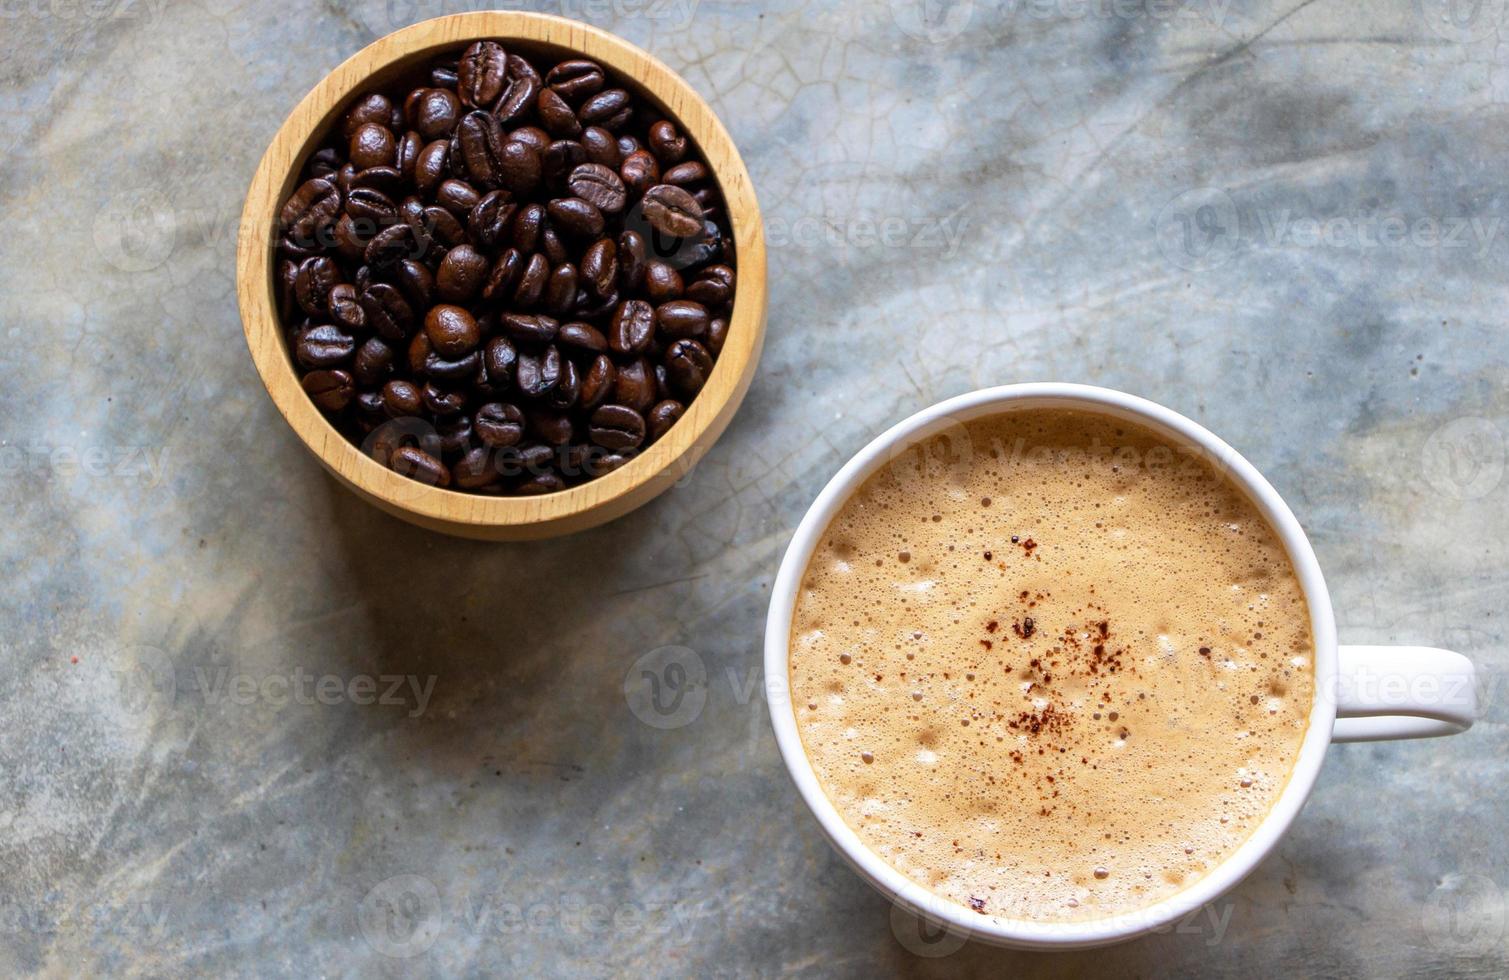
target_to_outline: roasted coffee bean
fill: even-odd
[[[542,229],[540,239],[540,249],[552,266],[568,262],[572,257],[560,235],[556,231],[548,221]]]
[[[407,224],[400,223],[390,226],[377,233],[368,244],[364,254],[367,263],[375,267],[384,267],[392,265],[405,258],[412,258],[422,254],[412,228]]]
[[[572,193],[604,213],[615,214],[623,209],[627,201],[627,194],[622,178],[607,166],[593,163],[582,163],[571,171],[568,181],[568,185]]]
[[[412,112],[408,113],[414,127],[425,140],[434,140],[448,137],[457,124],[461,111],[461,104],[456,94],[445,88],[436,87],[422,90],[420,96],[415,100]]]
[[[704,385],[713,367],[713,359],[707,350],[697,340],[681,339],[671,344],[666,353],[665,366],[673,387],[683,395],[689,398],[695,395]]]
[[[397,143],[395,136],[387,127],[381,124],[368,122],[361,125],[351,137],[349,151],[350,161],[357,169],[391,165],[396,161]]]
[[[552,141],[551,135],[541,128],[536,126],[519,126],[508,133],[508,141],[519,142],[533,149],[541,155],[545,152]]]
[[[673,400],[677,397],[672,387],[666,367],[663,363],[656,363],[653,369],[655,381],[656,401]]]
[[[698,302],[712,310],[732,301],[735,279],[733,270],[728,266],[719,264],[707,267],[699,272],[696,279],[687,290],[687,298]]]
[[[466,233],[463,226],[453,213],[437,204],[423,208],[423,219],[424,227],[433,240],[445,248],[455,247],[465,242]]]
[[[727,335],[728,327],[728,320],[723,318],[714,318],[709,321],[709,325],[705,341],[705,345],[714,356],[721,352]]]
[[[623,155],[613,134],[600,127],[590,126],[584,129],[579,139],[586,153],[588,162],[607,167],[615,172],[622,161]]]
[[[605,355],[599,355],[592,360],[582,377],[578,403],[586,410],[590,410],[603,403],[613,390],[616,377],[616,370],[610,358]]]
[[[644,287],[649,299],[657,304],[681,298],[683,292],[683,281],[679,272],[669,264],[654,259],[646,264]]]
[[[297,285],[299,263],[285,257],[279,261],[276,273],[278,315],[285,321],[293,319],[298,308]]]
[[[526,260],[517,248],[508,248],[495,261],[483,288],[482,295],[484,300],[491,302],[500,301],[511,297],[524,271]]]
[[[380,335],[390,340],[401,341],[407,338],[414,327],[415,319],[412,308],[396,287],[386,283],[373,283],[361,295],[359,299],[369,325]]]
[[[543,255],[537,253],[529,257],[525,265],[511,299],[512,305],[517,308],[526,309],[536,306],[542,297],[549,277],[549,264]]]
[[[663,166],[671,166],[680,162],[684,157],[688,149],[688,144],[685,138],[679,135],[674,125],[670,121],[662,120],[651,126],[648,133],[648,147]]]
[[[552,135],[558,138],[573,138],[581,133],[581,124],[576,114],[562,96],[552,88],[544,88],[539,93],[536,104],[539,118],[543,127]]]
[[[653,442],[661,438],[684,414],[685,407],[682,402],[674,400],[667,400],[657,403],[646,415],[648,441]]]
[[[500,186],[502,175],[502,160],[505,142],[503,131],[496,118],[486,111],[474,110],[463,117],[457,130],[457,140],[466,172],[477,186],[492,188]]]
[[[640,353],[648,346],[653,336],[655,324],[654,308],[644,300],[628,300],[621,303],[615,311],[608,336],[610,347],[616,354],[625,355]]]
[[[565,482],[559,474],[548,472],[544,472],[529,477],[516,485],[513,491],[519,496],[535,496],[558,492],[566,488]]]
[[[391,121],[394,109],[392,102],[384,95],[377,93],[370,93],[362,97],[346,114],[341,125],[341,136],[348,141],[360,126],[367,123],[375,123],[387,126]]]
[[[581,374],[578,370],[574,361],[564,356],[561,363],[561,379],[554,390],[544,399],[547,405],[558,412],[565,413],[574,406],[579,396],[581,385]],[[570,442],[569,438],[561,442]],[[568,416],[567,421],[568,426],[570,421]]]
[[[655,309],[655,319],[656,327],[661,337],[667,341],[686,338],[700,338],[705,335],[709,321],[708,311],[702,304],[688,300],[674,300],[662,304]]]
[[[662,176],[663,183],[678,186],[685,188],[689,185],[693,185],[708,179],[710,174],[705,165],[699,161],[694,160],[678,164],[665,170]]]
[[[308,368],[328,368],[340,366],[349,360],[355,349],[355,343],[352,336],[333,324],[323,324],[310,327],[299,335],[295,351],[298,362]]]
[[[443,388],[429,382],[423,388],[421,393],[425,408],[435,417],[449,416],[460,412],[466,405],[466,396],[461,392]]]
[[[516,406],[506,403],[487,403],[478,408],[473,419],[473,430],[484,445],[493,448],[502,448],[516,445],[523,437],[525,421],[524,413]]]
[[[502,46],[494,41],[483,40],[473,43],[462,55],[457,67],[457,92],[464,104],[475,107],[489,107],[498,99],[504,87],[507,56]]]
[[[646,270],[648,249],[645,239],[637,231],[626,230],[620,234],[617,243],[617,257],[619,265],[619,286],[625,290],[637,290],[642,287]]]
[[[477,440],[473,432],[471,418],[468,414],[463,413],[435,419],[435,429],[440,441],[441,459],[454,459],[465,453],[476,444]]]
[[[660,167],[654,156],[643,150],[637,150],[626,155],[619,167],[619,173],[622,181],[629,193],[635,196],[641,196],[660,181]]]
[[[513,78],[508,81],[492,112],[505,127],[525,120],[534,108],[541,84],[533,78]]]
[[[392,278],[412,308],[421,310],[426,309],[434,302],[435,288],[434,276],[426,265],[411,259],[405,259],[400,261],[392,271]]]
[[[466,453],[452,468],[452,477],[456,485],[464,489],[475,490],[490,486],[499,482],[501,476],[495,464],[495,453],[486,447],[477,447]]]
[[[570,416],[563,411],[543,408],[534,408],[527,413],[529,432],[540,441],[552,446],[564,446],[571,442],[574,434],[574,427]],[[560,390],[559,385],[551,395],[552,400]]]
[[[453,179],[446,179],[436,190],[436,203],[445,208],[459,218],[466,218],[479,201],[481,196],[475,188],[465,182]]]
[[[481,355],[475,350],[457,359],[448,359],[435,350],[426,333],[421,331],[414,336],[410,342],[408,353],[409,369],[414,375],[444,382],[457,384],[474,379],[481,366]]]
[[[516,195],[526,195],[533,192],[540,182],[542,171],[540,151],[531,145],[518,140],[510,140],[503,145],[499,161],[499,180],[502,186]]]
[[[322,178],[314,178],[301,185],[285,204],[280,214],[281,224],[287,237],[297,242],[313,243],[323,228],[334,221],[341,207],[340,193],[334,184]]]
[[[339,283],[341,274],[339,268],[333,259],[323,256],[307,258],[299,267],[295,283],[295,290],[297,301],[306,314],[313,316],[325,312],[328,305],[328,295],[331,288]]]
[[[605,225],[602,212],[590,203],[577,196],[552,200],[547,206],[548,217],[554,225],[569,234],[580,239],[596,239],[602,235]]]
[[[425,318],[424,329],[433,349],[444,358],[451,360],[463,357],[474,350],[480,342],[480,333],[475,319],[467,310],[459,306],[443,304],[430,309]]]
[[[435,275],[435,284],[438,295],[445,302],[455,304],[467,303],[480,292],[487,278],[489,267],[487,258],[470,245],[462,244],[449,250],[441,262]]]
[[[617,248],[611,238],[601,238],[588,247],[581,259],[580,274],[583,285],[597,297],[601,298],[611,294],[615,287],[618,274]]]
[[[559,331],[559,322],[549,316],[507,313],[500,318],[500,328],[517,344],[525,347],[539,348],[554,342]]]
[[[415,186],[422,196],[431,197],[450,171],[449,159],[450,145],[448,140],[441,139],[429,143],[420,152],[415,162],[414,175]]]
[[[656,388],[653,370],[648,361],[641,357],[629,362],[616,366],[612,401],[631,407],[638,411],[647,411],[656,401]]]
[[[578,118],[585,124],[602,124],[612,119],[628,107],[631,98],[626,90],[614,88],[600,92],[583,102],[577,114]]]
[[[548,280],[542,304],[546,311],[558,316],[568,314],[574,304],[578,289],[579,274],[577,268],[569,262],[564,262],[553,269]]]
[[[304,376],[301,382],[303,388],[317,407],[324,411],[333,413],[341,411],[351,400],[355,392],[352,376],[347,371],[336,369],[320,369],[312,371]]]
[[[483,196],[468,215],[468,231],[477,244],[487,248],[494,247],[503,241],[517,206],[510,201],[510,193],[502,190],[494,190]]]
[[[558,348],[549,345],[540,354],[524,353],[519,354],[516,369],[516,382],[521,392],[528,398],[541,398],[549,394],[559,383],[561,375],[561,358]]]
[[[353,367],[353,374],[356,381],[364,387],[374,387],[385,382],[392,373],[395,360],[395,353],[390,345],[378,337],[369,337],[356,351]]]
[[[489,388],[497,392],[505,391],[513,384],[518,353],[511,341],[504,337],[494,337],[488,341],[483,362],[487,376]]]
[[[394,168],[403,183],[414,182],[417,162],[425,144],[421,135],[416,130],[408,130],[399,138]]]
[[[543,205],[532,203],[519,208],[515,214],[511,230],[511,244],[522,253],[528,254],[538,250],[541,231],[544,225],[546,213]]]
[[[684,189],[665,184],[658,184],[645,192],[641,203],[645,219],[654,229],[664,235],[681,238],[697,235],[703,228],[702,210],[693,197]]]
[[[564,99],[569,102],[577,102],[600,91],[606,82],[603,70],[594,62],[583,59],[562,61],[545,74],[545,83]]]
[[[377,166],[358,171],[351,179],[350,190],[364,189],[376,191],[389,199],[400,198],[406,193],[406,181],[399,169],[395,166]]]
[[[382,389],[384,410],[391,419],[419,415],[423,408],[423,396],[419,387],[406,380],[396,379],[387,382]]]
[[[582,322],[568,322],[560,326],[555,341],[569,354],[577,354],[594,355],[606,352],[608,348],[608,341],[601,332],[589,324]]]
[[[400,219],[397,205],[383,192],[374,188],[362,187],[354,187],[347,196],[345,204],[345,213],[354,220],[365,220],[375,227],[380,228],[394,224]]]
[[[588,429],[589,436],[595,444],[611,450],[622,451],[636,448],[643,443],[646,433],[645,419],[633,408],[619,404],[607,404],[599,407],[592,413]]]
[[[541,156],[542,178],[551,188],[557,188],[563,185],[576,167],[584,163],[586,159],[586,152],[582,144],[574,140],[556,140],[550,144]]]
[[[353,263],[362,263],[364,259],[366,245],[378,229],[376,224],[367,219],[356,220],[343,212],[334,225],[333,233],[336,249],[340,256]]]
[[[446,466],[439,460],[415,447],[405,446],[395,451],[391,456],[389,465],[394,471],[424,484],[445,488],[450,482],[450,473]]]
[[[366,326],[365,312],[358,301],[358,293],[355,286],[347,283],[338,283],[330,288],[326,295],[325,306],[333,322],[349,332],[356,333],[364,330]]]

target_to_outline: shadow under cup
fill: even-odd
[[[1466,730],[1476,713],[1471,663],[1456,654],[1425,648],[1338,648],[1333,609],[1316,557],[1297,519],[1272,486],[1236,451],[1198,424],[1153,402],[1109,389],[1074,384],[1036,383],[984,389],[941,402],[891,427],[854,456],[825,486],[797,528],[778,571],[766,624],[765,649],[766,694],[777,742],[798,791],[833,846],[860,875],[899,906],[945,927],[950,934],[1021,949],[1072,949],[1106,945],[1134,938],[1172,924],[1229,890],[1262,861],[1292,823],[1314,785],[1330,742],[1441,735]],[[1203,877],[1164,900],[1111,917],[1073,922],[1044,922],[982,914],[936,894],[902,874],[868,847],[844,820],[820,784],[803,747],[790,690],[790,634],[798,590],[814,551],[835,515],[870,476],[927,441],[942,435],[943,453],[928,463],[951,466],[949,446],[965,422],[1007,412],[1044,409],[1085,411],[1143,426],[1169,442],[1180,453],[1194,453],[1216,468],[1247,496],[1280,540],[1307,602],[1313,643],[1314,692],[1306,733],[1283,790],[1249,837]],[[1392,685],[1396,693],[1387,697],[1376,682],[1366,690],[1356,682],[1372,665],[1394,679],[1436,679],[1436,696],[1427,696],[1421,684]]]

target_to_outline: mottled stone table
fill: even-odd
[[[772,301],[765,357],[744,410],[685,483],[623,521],[567,540],[503,547],[443,539],[385,517],[334,485],[276,415],[249,365],[234,304],[232,259],[241,198],[261,151],[291,105],[333,64],[380,34],[459,5],[413,0],[372,4],[21,0],[0,5],[0,339],[0,552],[7,573],[0,614],[0,972],[48,973],[877,975],[1504,975],[1506,953],[1506,650],[1509,381],[1509,60],[1504,0],[1480,4],[1117,0],[825,1],[567,0],[550,8],[612,28],[666,60],[712,100],[744,152],[769,223]],[[1036,379],[1094,381],[1153,397],[1204,422],[1247,454],[1290,499],[1328,571],[1345,641],[1429,641],[1467,652],[1483,669],[1484,721],[1456,740],[1333,748],[1319,787],[1279,852],[1223,903],[1168,933],[1106,951],[1048,957],[922,940],[832,854],[787,782],[761,701],[760,638],[770,580],[795,521],[834,468],[881,427],[937,399],[981,385]],[[702,670],[706,689],[667,716],[647,709],[643,657]]]

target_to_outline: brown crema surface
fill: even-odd
[[[873,850],[920,885],[983,914],[1044,921],[1087,920],[1131,912],[1171,896],[1212,870],[1246,839],[1276,801],[1299,754],[1313,695],[1312,641],[1306,600],[1276,534],[1241,491],[1205,459],[1176,449],[1150,430],[1089,412],[1025,410],[972,421],[925,442],[872,476],[838,513],[815,551],[799,591],[791,638],[791,694],[803,743],[824,789],[846,821]]]

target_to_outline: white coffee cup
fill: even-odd
[[[834,847],[869,882],[898,905],[959,935],[993,944],[1026,949],[1071,949],[1112,944],[1171,925],[1235,886],[1267,856],[1296,817],[1320,771],[1326,749],[1333,742],[1429,737],[1464,732],[1476,718],[1473,664],[1457,653],[1425,647],[1338,646],[1332,604],[1313,550],[1296,518],[1271,485],[1238,453],[1200,425],[1153,402],[1110,389],[1063,383],[1032,383],[979,390],[941,402],[898,423],[861,450],[827,484],[801,521],[787,550],[775,582],[766,625],[765,652],[766,693],[779,749],[800,793]],[[1307,599],[1314,642],[1315,694],[1306,735],[1286,787],[1252,835],[1218,866],[1184,890],[1156,904],[1114,917],[1081,922],[1044,922],[984,915],[935,895],[876,855],[843,819],[822,788],[801,743],[789,683],[789,640],[798,587],[819,539],[846,500],[873,473],[929,437],[963,433],[963,422],[1005,411],[1042,408],[1079,409],[1146,425],[1163,436],[1181,453],[1196,453],[1225,471],[1250,497],[1281,538]]]

